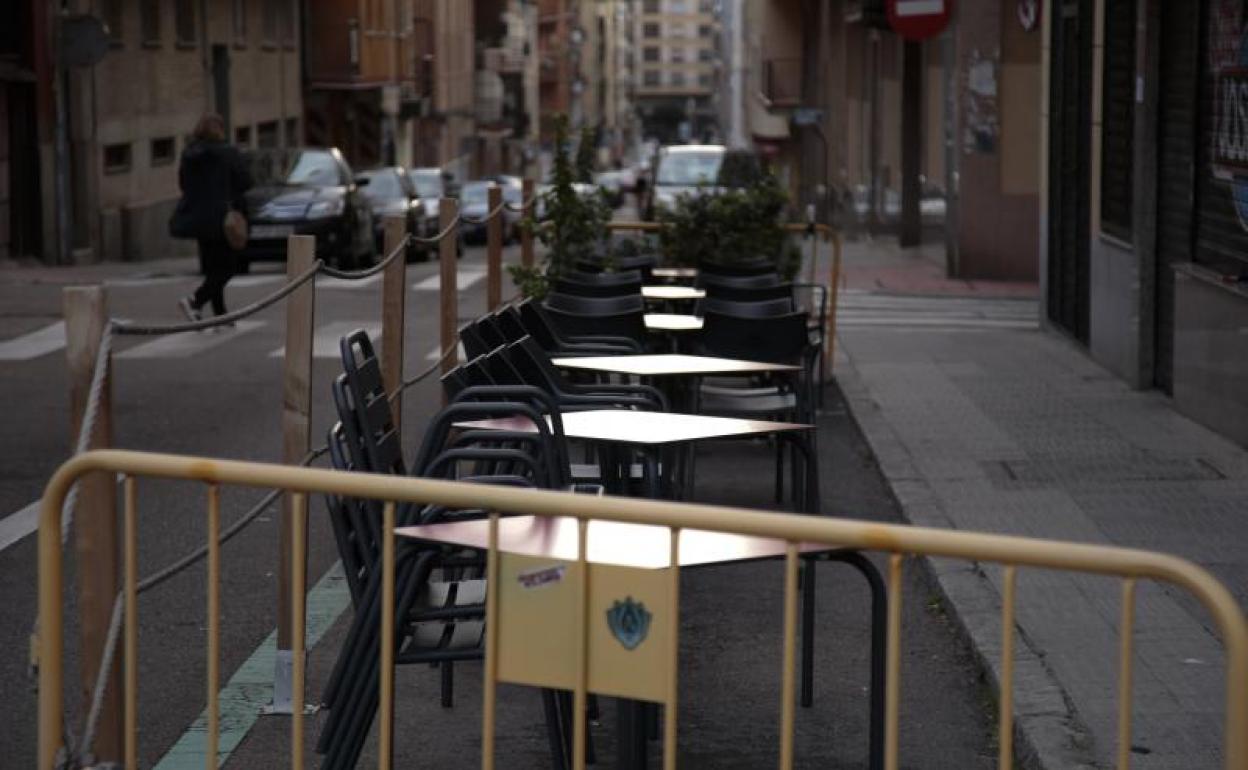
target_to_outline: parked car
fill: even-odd
[[[440,231],[440,202],[443,197],[457,197],[450,174],[437,167],[421,167],[407,170],[407,174],[421,203],[424,214],[423,222],[418,232],[422,237],[431,238]],[[462,256],[463,241],[462,234],[457,239],[457,253]],[[429,246],[431,250],[437,247]]]
[[[674,145],[662,147],[658,151],[654,165],[653,182],[646,191],[641,207],[642,217],[647,220],[653,220],[660,209],[673,207],[679,195],[700,195],[714,192],[718,189],[719,175],[727,150],[723,145]]]
[[[362,188],[364,197],[368,200],[373,217],[374,242],[377,253],[388,257],[384,250],[384,222],[387,217],[395,215],[406,217],[406,232],[420,235],[425,224],[424,206],[417,194],[415,188],[404,167],[385,167],[362,172],[360,177],[368,179],[368,184]],[[427,258],[428,250],[411,240],[407,250],[407,259]]]
[[[286,256],[286,238],[292,234],[315,235],[317,256],[345,269],[371,263],[374,253],[373,220],[370,204],[361,191],[368,178],[357,178],[337,148],[296,148],[285,150],[259,150],[247,154],[256,185],[246,195],[249,225],[248,241],[241,255],[241,268],[245,271],[254,260],[284,260]]]
[[[488,185],[498,183],[488,179],[469,181],[462,186],[460,198],[460,211],[463,216],[477,220],[484,219],[489,212],[488,201]],[[518,234],[518,224],[522,217],[522,213],[513,209],[522,202],[522,190],[520,185],[498,184],[504,202],[512,205],[502,207],[503,239],[506,244],[512,242]],[[487,237],[487,225],[464,222],[461,231],[466,242],[485,242]]]

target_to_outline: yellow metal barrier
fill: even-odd
[[[798,543],[813,543],[889,553],[885,768],[898,768],[902,563],[908,553],[1004,564],[1002,688],[999,719],[1001,768],[1012,767],[1013,629],[1016,566],[1041,567],[1123,578],[1118,739],[1119,768],[1126,768],[1130,750],[1131,647],[1135,584],[1141,577],[1167,582],[1187,590],[1205,606],[1219,628],[1226,650],[1226,710],[1224,745],[1226,770],[1248,770],[1248,623],[1232,595],[1204,569],[1179,558],[1140,550],[775,513],[725,507],[606,497],[573,496],[565,493],[118,450],[96,450],[79,455],[62,465],[48,483],[42,502],[39,537],[39,769],[52,770],[62,744],[63,672],[62,565],[59,512],[73,481],[94,470],[125,477],[126,625],[124,658],[127,687],[125,718],[127,768],[134,768],[136,712],[133,695],[137,662],[134,605],[137,478],[189,479],[208,485],[209,543],[214,542],[221,484],[288,490],[293,496],[293,539],[303,542],[308,494],[316,493],[391,501],[385,506],[384,591],[393,591],[394,502],[429,503],[455,508],[477,508],[521,514],[574,517],[580,522],[578,564],[585,566],[587,524],[591,519],[663,526],[672,532],[670,564],[676,564],[678,533],[685,528],[776,538],[787,542],[781,720],[781,768],[792,767]],[[498,667],[498,555],[492,546],[488,566],[486,689],[484,698],[482,767],[493,768],[494,688]],[[209,707],[207,767],[215,767],[217,664],[219,657],[219,555],[210,550],[208,567],[209,647],[207,695]],[[393,717],[392,636],[382,633],[380,768],[389,767]],[[665,684],[664,768],[675,768],[677,682],[673,665]],[[584,713],[588,676],[583,650],[577,660],[576,714]],[[301,768],[302,716],[297,706],[292,715],[292,761]],[[584,768],[585,724],[578,718],[574,739],[574,767]],[[668,656],[675,661],[678,608],[668,607]],[[297,651],[304,647],[302,602],[295,601],[292,622]],[[296,547],[292,575],[302,590],[303,550]],[[394,601],[383,601],[383,628],[393,628]],[[582,646],[587,637],[584,603],[576,618]],[[296,695],[302,695],[304,671],[301,664],[295,669]],[[491,546],[498,544],[498,516],[491,518]],[[586,571],[582,570],[578,590],[584,602]]]

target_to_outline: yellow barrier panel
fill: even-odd
[[[413,478],[117,450],[97,450],[78,455],[61,466],[48,483],[41,503],[39,541],[39,769],[52,770],[62,746],[63,672],[62,563],[59,513],[73,481],[92,471],[126,476],[126,559],[134,558],[135,477],[193,480],[208,484],[208,624],[208,763],[216,766],[220,551],[214,546],[219,518],[219,486],[225,484],[290,491],[296,512],[306,511],[306,495],[315,493],[386,501],[385,591],[393,592],[393,516],[396,502],[575,518],[579,523],[576,637],[582,647],[576,662],[574,764],[583,767],[585,739],[583,718],[589,683],[586,614],[592,591],[586,545],[587,522],[597,520],[660,526],[672,532],[669,569],[673,598],[678,597],[678,531],[692,529],[780,539],[787,545],[781,751],[787,765],[792,759],[792,702],[798,543],[889,552],[886,767],[897,768],[900,682],[901,582],[904,555],[936,556],[1006,565],[1007,597],[1002,617],[1010,629],[1003,652],[1012,651],[1015,566],[1031,566],[1123,578],[1119,697],[1121,701],[1117,752],[1123,768],[1130,748],[1132,634],[1135,584],[1141,577],[1167,582],[1187,590],[1210,612],[1226,648],[1224,770],[1248,770],[1248,623],[1234,597],[1208,571],[1177,557],[1141,550],[748,510],[738,508],[607,497],[576,496],[565,493]],[[498,517],[491,517],[488,562],[486,683],[482,767],[493,767],[494,692],[499,660]],[[674,600],[665,611],[668,622],[664,767],[675,768],[678,609]],[[392,687],[383,680],[382,729],[392,718]],[[1002,701],[1012,700],[1012,672],[1002,677]],[[127,675],[132,675],[135,652],[127,631]],[[383,602],[383,622],[393,628],[393,602]],[[381,767],[389,766],[389,736],[380,753]],[[1012,713],[1003,705],[1002,729],[1011,730]],[[133,569],[126,569],[127,593],[132,588]],[[125,730],[136,730],[129,707]],[[1001,765],[1008,768],[1011,759],[1002,748]],[[392,645],[382,644],[383,655],[393,655]],[[393,658],[387,658],[383,678],[392,668]],[[303,666],[295,671],[303,690]]]

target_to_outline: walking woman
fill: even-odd
[[[179,169],[179,184],[182,195],[169,228],[175,237],[194,238],[198,243],[200,263],[206,278],[193,294],[178,301],[181,310],[192,321],[201,319],[200,309],[210,302],[215,315],[225,315],[224,288],[236,271],[238,258],[235,249],[245,244],[245,193],[253,184],[240,152],[226,141],[224,120],[218,115],[209,113],[200,118],[190,142],[182,154]]]

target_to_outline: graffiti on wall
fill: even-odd
[[[1214,177],[1228,187],[1241,227],[1248,231],[1248,43],[1241,0],[1215,0],[1210,12],[1208,49],[1214,100],[1210,149],[1211,171]]]

